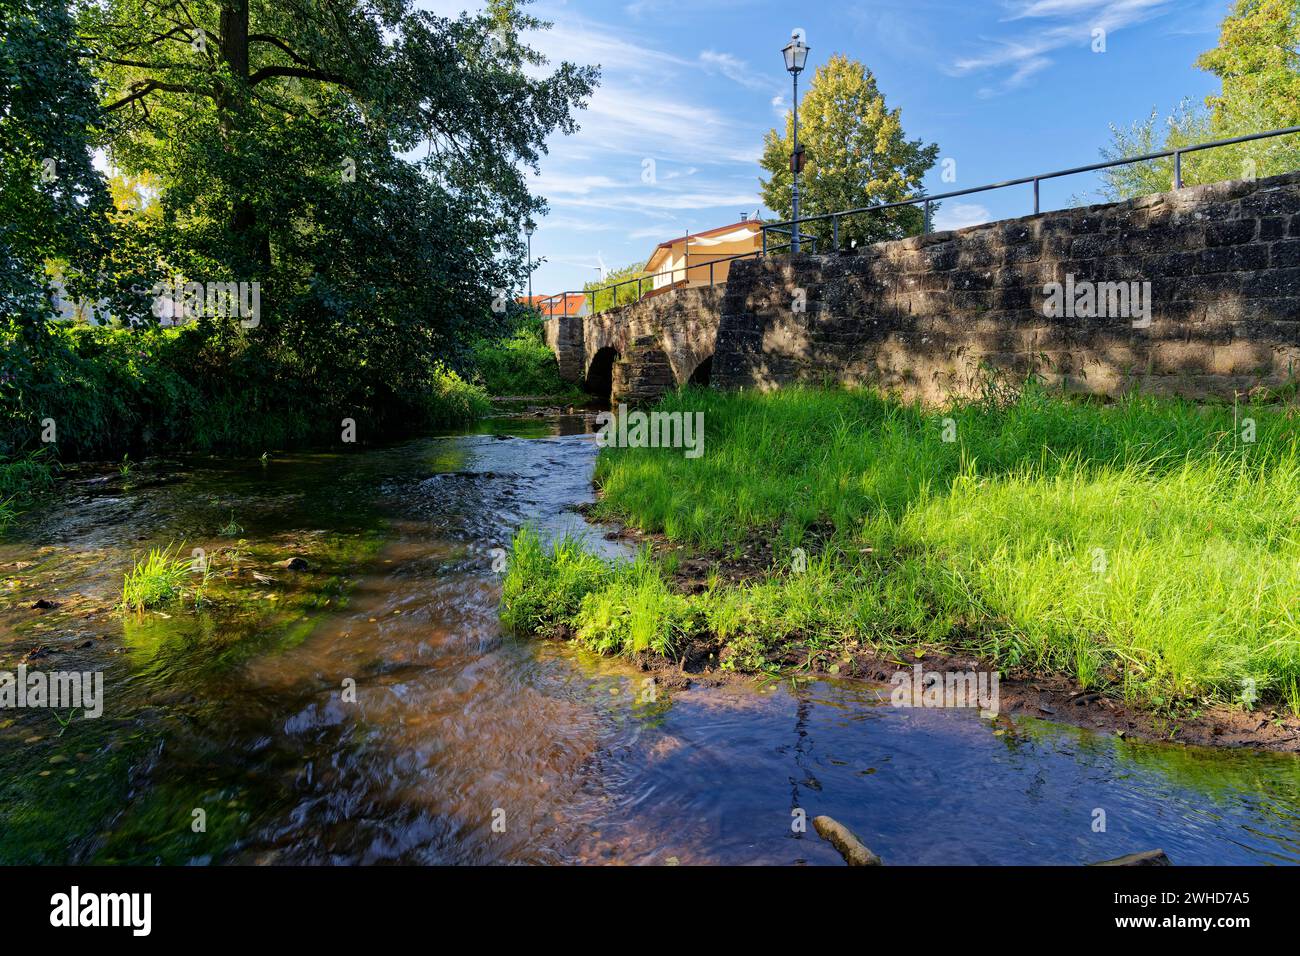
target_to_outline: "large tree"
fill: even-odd
[[[799,139],[807,157],[800,178],[801,217],[906,199],[919,193],[924,175],[935,163],[939,147],[905,138],[898,107],[890,111],[871,71],[859,62],[837,54],[817,70],[799,106]],[[774,129],[767,132],[760,164],[771,176],[760,181],[764,203],[784,219],[792,218],[792,176],[789,165],[793,139],[793,114],[788,112],[783,134]],[[914,208],[902,208],[848,218],[840,223],[840,244],[866,243],[903,236],[919,231],[923,223],[923,212]],[[826,238],[832,234],[829,222],[805,227],[805,231]]]
[[[1127,128],[1112,127],[1112,143],[1102,151],[1110,159],[1172,149],[1205,141],[1300,125],[1300,0],[1236,0],[1222,23],[1218,45],[1200,56],[1195,65],[1219,77],[1221,89],[1202,104],[1185,101],[1163,122],[1155,111],[1146,119]],[[1183,164],[1184,185],[1277,174],[1300,168],[1300,136],[1273,138],[1187,154]],[[1106,171],[1103,191],[1109,199],[1122,199],[1171,189],[1174,177],[1172,158]]]
[[[544,203],[529,194],[524,173],[537,167],[547,136],[576,129],[574,116],[595,84],[596,70],[563,62],[551,68],[520,36],[547,25],[523,13],[515,0],[494,0],[479,14],[447,18],[416,10],[411,0],[105,0],[85,10],[81,30],[105,85],[103,107],[111,118],[110,159],[129,174],[157,177],[162,215],[153,240],[168,269],[197,281],[260,281],[263,318],[255,333],[300,375],[378,408],[390,397],[418,389],[431,358],[456,360],[475,328],[490,321],[492,304],[523,272],[520,224],[544,211]],[[242,335],[228,324],[213,335]]]

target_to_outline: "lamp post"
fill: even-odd
[[[791,249],[793,255],[800,251],[799,198],[799,174],[801,170],[803,155],[798,140],[798,75],[804,68],[809,48],[804,41],[800,31],[796,30],[792,34],[791,41],[782,50],[787,71],[791,73],[793,82],[793,145],[791,159],[791,167],[793,179],[792,190],[792,214]]]
[[[527,239],[528,273],[528,297],[529,309],[534,306],[533,298],[532,277],[533,269],[531,254],[531,237],[535,227],[532,219],[527,219],[525,225],[525,231]]]

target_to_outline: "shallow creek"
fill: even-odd
[[[268,460],[193,459],[70,477],[57,499],[0,540],[0,667],[104,672],[104,714],[61,724],[49,710],[0,710],[0,862],[334,863],[841,863],[837,853],[813,833],[792,831],[792,810],[832,815],[857,832],[887,863],[1079,864],[1161,846],[1176,864],[1300,863],[1300,759],[1289,756],[1124,741],[1030,718],[992,724],[971,711],[898,709],[888,706],[888,688],[846,681],[770,681],[644,693],[644,675],[626,664],[503,633],[496,617],[501,583],[492,558],[522,522],[551,533],[576,532],[614,558],[621,549],[572,510],[590,499],[595,446],[583,418],[486,420],[475,430],[342,454],[287,453]],[[150,547],[202,548],[215,572],[201,604],[139,615],[116,612],[124,572]],[[274,566],[294,554],[309,561],[304,572]],[[1093,831],[1096,809],[1105,810],[1105,832]]]

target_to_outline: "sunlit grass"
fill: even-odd
[[[592,598],[574,603],[564,622],[594,647],[626,650],[634,634],[660,635],[647,646],[673,646],[663,635],[689,626],[724,641],[732,666],[760,670],[793,649],[826,663],[858,644],[878,648],[926,644],[977,651],[997,663],[1073,675],[1085,686],[1110,685],[1154,706],[1191,698],[1278,702],[1300,711],[1300,458],[1293,410],[1277,407],[1209,407],[1139,397],[1104,406],[1060,399],[1031,388],[1010,404],[976,403],[930,412],[860,391],[789,389],[768,394],[689,392],[665,400],[661,409],[704,411],[706,449],[698,460],[664,449],[605,449],[596,469],[604,494],[596,513],[725,556],[755,535],[774,542],[779,560],[766,578],[742,587],[717,587],[688,598],[645,583],[654,570],[643,568],[634,588],[627,572],[591,579]],[[792,574],[788,557],[797,546],[809,552],[807,571]],[[657,627],[640,621],[652,604],[662,619]]]
[[[138,612],[179,601],[184,597],[186,583],[194,568],[191,561],[181,559],[182,548],[170,545],[165,548],[154,548],[143,558],[138,560],[132,570],[124,576],[121,608]]]

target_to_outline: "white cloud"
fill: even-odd
[[[552,201],[552,205],[558,208],[571,208],[610,209],[639,212],[671,210],[686,211],[699,209],[708,210],[734,206],[738,210],[753,208],[760,203],[756,193],[726,192],[721,190],[675,193],[657,189],[646,188],[640,191],[631,190],[586,198],[558,198]]]
[[[945,231],[959,229],[974,225],[978,225],[991,221],[992,215],[987,208],[979,204],[958,202],[950,204],[943,203],[934,217],[933,224],[935,231]]]
[[[615,227],[605,223],[601,223],[585,217],[568,217],[549,215],[539,224],[543,228],[585,233],[612,231]]]
[[[657,240],[661,242],[674,237],[666,235],[670,230],[665,226],[657,226],[643,228],[630,231],[627,235],[629,240],[635,241],[650,240]]]
[[[583,129],[572,141],[577,145],[617,152],[641,158],[667,159],[680,162],[750,162],[756,153],[749,141],[757,139],[756,131],[745,128],[718,110],[710,107],[693,105],[683,100],[665,97],[661,89],[640,90],[611,84],[603,86],[593,95],[588,108],[579,118]]]
[[[534,191],[546,195],[587,195],[596,190],[628,185],[626,182],[619,182],[607,176],[599,175],[571,175],[548,170],[533,178],[531,182]]]

